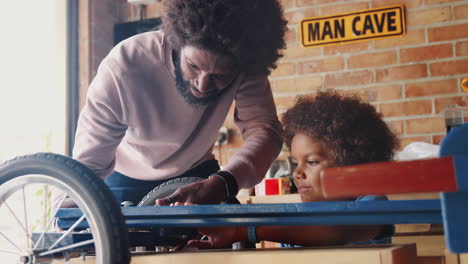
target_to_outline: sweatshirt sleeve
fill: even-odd
[[[127,115],[130,104],[125,93],[124,86],[118,70],[110,60],[105,60],[101,63],[96,76],[89,86],[85,104],[80,114],[78,122],[73,153],[74,158],[87,166],[96,173],[99,177],[104,178],[113,170],[115,163],[115,152],[123,137],[128,126],[128,120]]]
[[[240,88],[236,97],[236,105],[234,115],[234,120],[241,132],[243,139],[243,145],[233,156],[224,169],[230,172],[236,179],[239,188],[249,188],[260,182],[264,177],[271,164],[278,155],[281,149],[282,145],[281,135],[282,131],[282,127],[278,119],[270,85],[267,76],[252,76],[245,79]]]

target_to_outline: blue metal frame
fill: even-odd
[[[454,164],[458,191],[450,193],[441,193],[441,200],[410,200],[388,201],[364,201],[358,202],[350,201],[283,204],[218,205],[175,206],[127,207],[122,209],[128,227],[189,227],[258,225],[356,225],[379,224],[404,224],[431,223],[444,225],[446,243],[449,250],[455,253],[468,253],[468,123],[451,130],[442,143],[440,153],[441,157],[450,155],[454,157]],[[59,227],[66,228],[72,225],[81,215],[81,211],[77,209],[61,209],[57,214]],[[85,223],[80,227],[87,227]]]
[[[442,224],[440,200],[413,200],[411,201],[384,201],[344,202],[323,202],[276,204],[223,205],[202,205],[170,207],[169,206],[127,207],[121,208],[128,227],[196,227],[219,226],[266,225],[345,225],[429,223]],[[57,213],[59,227],[65,229],[71,226],[81,215],[81,211],[77,209],[62,209]],[[84,222],[81,228],[87,228],[86,223]]]
[[[126,207],[122,209],[128,227],[189,227],[263,225],[346,225],[385,224],[410,224],[423,223],[444,224],[447,246],[454,253],[468,253],[468,225],[467,218],[468,192],[456,192],[454,193],[442,193],[441,200],[409,200],[387,201],[341,202],[325,202],[282,204],[219,205],[172,206]],[[59,227],[65,229],[71,226],[82,214],[79,209],[61,209],[57,214]],[[86,228],[88,223],[84,222],[78,228]]]

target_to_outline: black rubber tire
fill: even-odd
[[[154,206],[156,199],[164,198],[175,192],[179,188],[183,187],[189,184],[205,180],[204,178],[196,177],[182,177],[180,178],[176,178],[168,181],[156,187],[152,190],[141,200],[137,206]]]
[[[95,220],[96,226],[101,232],[101,250],[103,257],[102,264],[125,264],[130,263],[130,255],[128,243],[128,231],[120,207],[104,181],[97,177],[90,169],[78,162],[68,157],[51,153],[39,153],[15,158],[0,165],[0,185],[17,178],[34,175],[45,175],[53,178],[57,181],[67,185],[79,195]]]

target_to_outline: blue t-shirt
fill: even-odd
[[[371,240],[348,244],[346,245],[360,245],[381,244],[387,244],[391,243],[391,237],[394,235],[395,231],[395,226],[393,225],[385,225],[383,230],[382,231],[378,236]],[[357,198],[356,198],[355,202],[363,202],[370,201],[383,200],[387,200],[387,196],[379,196],[369,195],[367,196],[361,196]],[[301,247],[301,246],[282,243],[281,242],[281,247]]]

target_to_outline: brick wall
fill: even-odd
[[[79,0],[79,23],[78,27],[79,33],[79,85],[80,93],[79,104],[81,109],[84,105],[87,91],[89,85],[96,74],[99,64],[109,52],[113,45],[113,26],[118,20],[121,15],[117,12],[120,10],[113,0]],[[122,2],[125,0],[118,0]]]
[[[353,0],[343,1],[321,0],[282,0],[290,30],[287,36],[288,47],[277,68],[270,77],[273,91],[279,115],[292,105],[297,95],[314,92],[319,89],[334,88],[347,92],[357,93],[375,106],[401,140],[402,147],[414,141],[422,141],[438,144],[445,134],[444,121],[440,114],[446,105],[455,103],[465,106],[464,95],[460,85],[461,79],[468,77],[468,0],[461,1],[447,0]],[[298,23],[302,18],[335,14],[390,5],[402,4],[406,7],[407,23],[407,36],[342,45],[305,49],[300,46],[298,35]],[[242,140],[230,115],[224,125],[235,130],[230,139],[230,144],[223,146],[221,160],[225,162],[241,144]],[[120,20],[127,21],[138,19],[139,14],[136,8],[124,3],[120,3]],[[154,4],[147,7],[145,17],[156,17],[160,15],[160,4]]]

